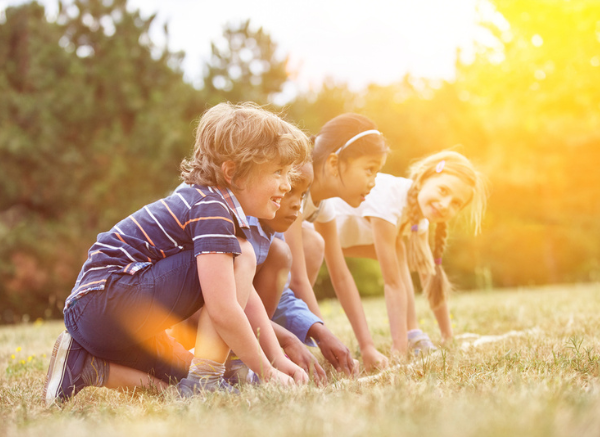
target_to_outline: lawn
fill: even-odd
[[[349,380],[330,373],[327,387],[308,386],[284,389],[269,385],[242,387],[241,395],[210,394],[203,398],[180,400],[171,391],[141,390],[127,393],[89,387],[61,408],[44,408],[41,398],[46,370],[53,342],[64,326],[60,322],[39,320],[28,324],[0,327],[0,436],[24,435],[39,436],[97,435],[244,436],[353,436],[358,435],[449,436],[600,436],[600,284],[588,284],[455,294],[450,303],[456,339],[448,348],[427,359],[417,359],[374,377]],[[365,301],[365,309],[376,344],[383,353],[389,351],[390,341],[383,298]],[[349,324],[337,301],[324,301],[321,305],[328,326],[358,354]],[[434,319],[422,297],[417,297],[417,309],[421,325],[435,341],[440,339]]]

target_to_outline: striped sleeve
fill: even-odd
[[[194,255],[209,253],[230,253],[236,255],[241,254],[241,248],[236,236],[236,221],[231,211],[222,199],[216,198],[216,196],[208,196],[191,206],[190,217],[188,224],[190,235],[193,241]]]

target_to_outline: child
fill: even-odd
[[[280,344],[287,356],[307,372],[312,368],[314,376],[318,382],[326,382],[326,374],[314,356],[303,345],[319,346],[327,358],[340,370],[333,356],[350,357],[350,352],[325,326],[322,320],[312,313],[303,301],[296,298],[285,280],[289,277],[290,261],[290,252],[281,232],[285,232],[298,217],[303,200],[313,179],[313,169],[309,162],[295,170],[291,183],[292,187],[282,200],[280,208],[273,219],[258,219],[252,216],[247,217],[251,234],[249,240],[253,246],[257,262],[257,272],[254,279],[254,285],[265,306],[268,315],[274,320],[273,327]],[[193,317],[175,326],[171,332],[184,346],[191,348],[195,341],[196,332],[188,327],[197,324],[197,316]],[[247,368],[236,356],[227,361],[226,379],[230,382],[239,382],[240,378],[244,378]],[[354,362],[350,362],[348,373],[349,377],[354,370]],[[313,343],[312,338],[316,340],[318,344]]]
[[[373,122],[366,117],[352,113],[340,115],[326,123],[316,137],[313,153],[314,180],[304,204],[303,211],[303,220],[314,223],[314,229],[322,236],[325,258],[334,289],[350,321],[358,342],[366,371],[387,367],[388,359],[376,349],[368,328],[357,288],[345,261],[338,237],[334,206],[330,198],[339,197],[353,207],[359,206],[375,184],[375,176],[384,164],[388,149],[383,137]],[[285,234],[288,243],[292,252],[292,280],[290,287],[296,295],[304,300],[313,313],[320,317],[320,313],[310,280],[314,280],[321,258],[319,240],[312,231],[299,222],[293,224]],[[345,364],[343,359],[338,364],[342,369]],[[305,250],[310,251],[311,256],[305,256]],[[307,271],[307,262],[312,265]]]
[[[281,345],[286,353],[294,362],[307,371],[312,367],[318,380],[322,381],[326,380],[325,374],[312,354],[304,347],[303,343],[309,346],[318,346],[327,360],[339,371],[343,371],[349,376],[354,375],[358,370],[348,348],[327,328],[323,321],[312,312],[303,300],[297,298],[289,286],[291,278],[288,274],[288,279],[281,295],[267,292],[262,295],[260,290],[275,290],[274,283],[270,286],[257,286],[269,314],[275,322],[275,332]],[[292,189],[284,198],[281,203],[281,207],[274,219],[267,219],[259,220],[266,235],[274,235],[279,238],[273,238],[265,265],[270,265],[269,260],[277,254],[284,253],[290,257],[289,248],[282,240],[284,236],[280,233],[287,231],[290,227],[301,215],[301,205],[314,178],[312,165],[308,163],[298,169],[298,175],[292,183]],[[279,267],[284,267],[283,271],[289,271],[289,265]],[[254,238],[253,243],[260,240]],[[259,275],[264,272],[264,266]]]
[[[341,201],[334,200],[336,209],[340,242],[346,256],[369,257],[379,260],[384,280],[384,289],[392,338],[392,354],[405,355],[409,347],[416,352],[436,349],[427,334],[418,329],[414,303],[414,290],[408,267],[420,273],[424,287],[424,292],[436,317],[444,342],[453,338],[447,303],[447,299],[451,286],[442,267],[442,258],[447,236],[447,223],[468,205],[471,205],[471,218],[478,232],[486,201],[486,191],[482,176],[465,156],[453,151],[443,151],[416,162],[411,168],[409,179],[383,174],[377,176],[375,186],[364,202],[357,208],[353,208]],[[435,223],[434,247],[432,252],[428,240],[428,226]],[[404,236],[408,241],[408,252],[405,247]]]
[[[182,163],[182,178],[191,186],[143,208],[120,222],[108,232],[99,234],[97,241],[92,247],[64,310],[67,330],[59,336],[52,354],[44,396],[47,404],[72,397],[85,386],[132,387],[152,383],[161,388],[166,387],[171,377],[177,381],[179,393],[184,397],[203,390],[230,389],[222,380],[225,360],[231,347],[260,378],[285,384],[308,381],[306,373],[286,358],[280,349],[261,301],[252,286],[256,263],[251,244],[247,241],[249,230],[246,213],[263,218],[273,218],[285,193],[290,190],[288,175],[292,164],[308,160],[309,145],[305,135],[293,126],[252,104],[220,104],[207,111],[201,119],[197,131],[193,156]],[[194,359],[177,343],[164,330],[200,309],[204,308],[200,316]],[[260,330],[260,346],[254,335]]]

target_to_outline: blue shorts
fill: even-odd
[[[189,317],[202,307],[204,303],[197,273],[197,263],[192,251],[185,251],[159,261],[150,267],[133,275],[114,272],[108,279],[104,290],[92,291],[74,302],[65,312],[65,326],[75,341],[88,352],[102,359],[151,374],[164,381],[177,381],[187,376],[193,355],[164,331],[171,326]]]

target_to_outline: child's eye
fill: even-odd
[[[441,187],[439,188],[440,194],[445,195],[449,192],[448,191],[445,187]]]
[[[279,169],[275,171],[276,176],[277,175],[281,175],[283,173],[283,169]]]

